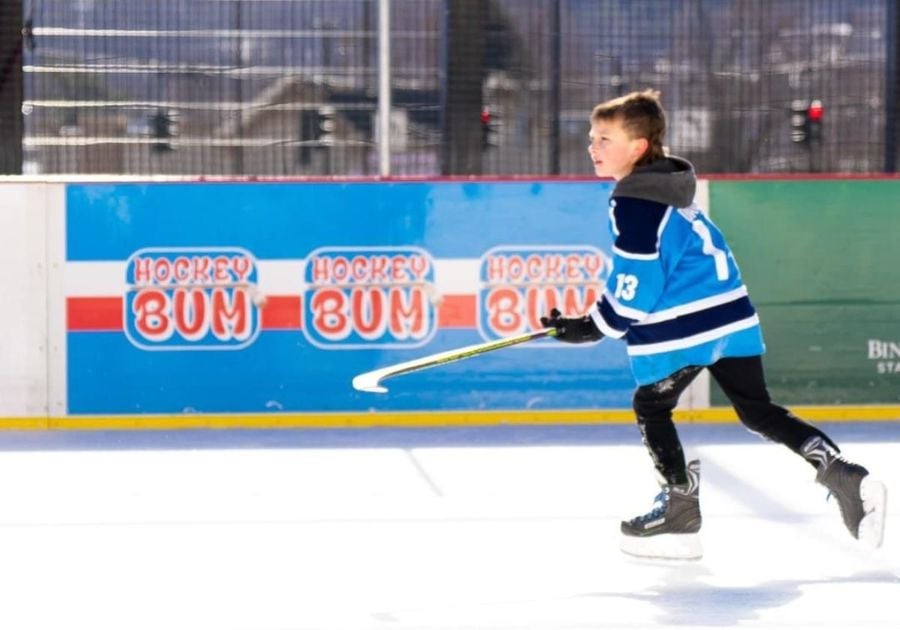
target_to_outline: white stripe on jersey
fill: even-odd
[[[639,356],[655,354],[688,348],[723,337],[731,333],[747,329],[759,325],[758,315],[754,314],[753,316],[724,326],[685,338],[651,344],[639,345],[629,345],[627,349],[629,356]]]
[[[643,311],[626,306],[622,304],[606,289],[601,297],[608,302],[617,315],[630,319],[639,321],[648,317],[648,313]]]
[[[665,214],[660,223],[659,227],[657,231],[657,241],[656,246],[657,252],[659,249],[659,245],[662,234],[672,214],[673,206],[669,206],[667,209]]]
[[[614,245],[612,249],[614,253],[624,258],[638,260],[655,260],[659,258],[659,253],[658,251],[652,254],[645,254],[631,253],[620,249]]]
[[[674,319],[683,315],[694,313],[713,307],[728,303],[748,295],[747,287],[743,284],[741,287],[721,294],[697,300],[656,312],[651,313],[645,318],[633,325],[644,325],[657,323]]]
[[[625,331],[621,331],[611,327],[602,316],[599,311],[599,307],[596,303],[589,312],[589,314],[600,331],[606,336],[611,338],[620,339],[626,334]]]

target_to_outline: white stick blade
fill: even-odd
[[[379,384],[379,378],[374,372],[369,372],[358,375],[352,379],[352,384],[355,390],[366,392],[373,393],[387,393],[387,389]]]

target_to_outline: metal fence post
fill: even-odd
[[[383,177],[391,176],[390,116],[391,108],[391,66],[390,27],[390,0],[379,0],[378,9],[378,118],[378,131],[379,139],[378,149],[379,175]]]
[[[886,0],[886,19],[885,106],[885,140],[884,171],[891,173],[896,172],[898,139],[900,135],[900,112],[898,112],[898,96],[900,77],[900,45],[897,40],[900,35],[900,12],[898,8],[898,0]]]

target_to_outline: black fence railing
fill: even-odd
[[[589,174],[586,152],[589,111],[596,103],[634,89],[652,87],[660,90],[669,113],[669,149],[694,161],[700,172],[880,172],[897,170],[899,112],[898,0],[391,0],[391,172],[398,175],[477,174]],[[378,174],[378,0],[106,0],[99,2],[28,0],[4,2],[0,11],[0,126],[5,145],[2,172],[282,176]]]

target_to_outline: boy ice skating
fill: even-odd
[[[691,163],[664,153],[665,114],[656,91],[636,92],[598,105],[592,112],[589,153],[597,176],[616,180],[609,207],[609,225],[613,238],[613,268],[605,292],[587,315],[567,318],[555,309],[542,322],[557,329],[557,340],[573,343],[596,341],[604,337],[626,339],[631,367],[637,384],[633,404],[640,432],[660,478],[661,488],[651,511],[621,524],[623,551],[641,557],[698,558],[703,554],[698,535],[702,522],[699,500],[700,465],[698,460],[687,463],[671,416],[679,397],[701,370],[707,368],[730,400],[742,422],[752,431],[790,448],[816,468],[816,479],[836,498],[846,527],[853,536],[877,547],[882,541],[886,492],[881,482],[873,481],[864,467],[841,458],[837,445],[823,432],[770,401],[761,358],[764,349],[759,320],[732,254],[721,232],[693,202],[696,180]]]

